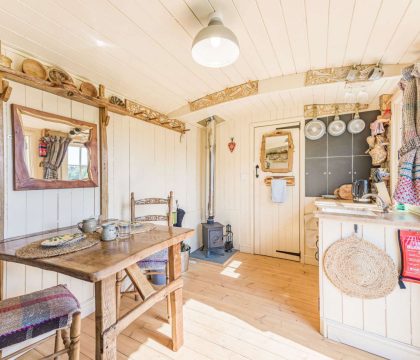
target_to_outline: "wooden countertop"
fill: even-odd
[[[337,212],[331,211],[327,212],[321,211],[323,210],[314,211],[314,216],[318,218],[329,219],[340,221],[348,221],[355,222],[384,224],[412,228],[420,228],[420,216],[414,214],[406,211],[400,211],[392,210],[388,213],[384,213],[375,211],[377,209],[376,204],[355,203],[350,200],[318,199],[314,201],[316,206],[321,209],[324,207],[333,208],[337,207]],[[374,211],[377,216],[360,215],[356,214],[339,213],[340,209],[348,208],[361,210]]]

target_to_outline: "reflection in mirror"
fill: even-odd
[[[293,144],[290,132],[278,130],[268,134],[264,134],[263,137],[261,147],[261,167],[263,171],[270,172],[288,172],[292,171]]]
[[[81,180],[88,179],[88,168],[89,164],[88,155],[88,150],[85,145],[90,140],[90,128],[76,127],[71,124],[60,123],[51,121],[28,114],[22,113],[21,119],[24,137],[24,159],[28,170],[29,176],[36,179],[53,180]]]
[[[98,185],[97,153],[97,129],[96,124],[77,120],[13,104],[12,109],[13,113],[14,173],[14,190],[21,190],[88,187],[94,187]]]

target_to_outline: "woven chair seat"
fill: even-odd
[[[55,330],[67,327],[71,324],[73,313],[80,311],[80,306],[77,300],[71,292],[63,285],[59,285],[47,289],[16,297],[0,301],[0,349],[13,345],[49,332]]]
[[[164,249],[138,262],[139,267],[143,270],[164,270],[168,261],[168,249]]]

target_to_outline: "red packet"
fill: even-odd
[[[404,230],[398,230],[399,243],[401,252],[401,263],[400,284],[401,288],[401,280],[403,280],[411,282],[420,283],[420,231]]]

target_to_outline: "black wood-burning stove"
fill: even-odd
[[[211,223],[202,223],[203,247],[203,252],[205,252],[205,256],[209,258],[210,252],[215,253],[219,255],[224,255],[224,248],[223,225],[217,222]]]

